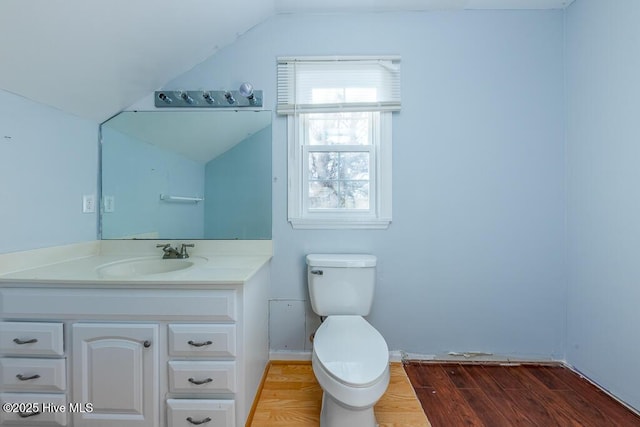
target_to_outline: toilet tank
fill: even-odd
[[[320,316],[339,315],[358,315],[365,316],[369,314],[373,300],[375,283],[375,275],[376,257],[372,255],[358,254],[309,254],[306,258],[309,294],[313,311]]]

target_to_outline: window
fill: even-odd
[[[294,228],[387,228],[391,220],[391,111],[399,111],[399,58],[334,58],[328,59],[278,58],[278,113],[288,115],[289,141],[289,220]]]

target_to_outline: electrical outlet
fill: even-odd
[[[95,204],[95,195],[83,195],[83,202],[82,209],[83,213],[95,213],[96,209]]]
[[[115,210],[115,197],[113,196],[104,196],[103,202],[104,212],[107,213],[113,213]]]

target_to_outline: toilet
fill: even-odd
[[[373,407],[385,392],[390,379],[388,346],[380,333],[363,318],[370,313],[374,293],[376,257],[371,255],[353,254],[309,254],[306,258],[309,293],[313,312],[325,318],[315,334],[313,342],[312,365],[315,376],[323,391],[320,427],[373,427],[377,426]]]

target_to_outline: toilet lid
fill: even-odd
[[[347,315],[329,315],[316,332],[313,343],[313,351],[326,372],[340,382],[355,387],[365,387],[377,381],[383,374],[388,367],[389,357],[388,348],[383,336],[361,316]]]

